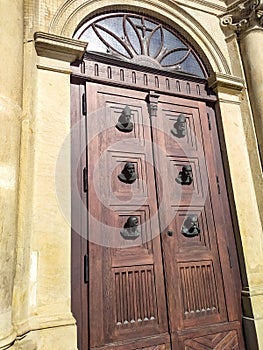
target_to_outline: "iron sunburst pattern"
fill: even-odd
[[[86,40],[89,42],[88,49],[90,51],[104,52],[114,56],[140,64],[156,68],[172,71],[181,71],[201,77],[206,77],[205,70],[201,61],[195,54],[189,44],[184,42],[170,30],[166,28],[161,24],[140,15],[123,13],[117,13],[100,16],[87,23],[78,30],[75,37],[82,40]]]

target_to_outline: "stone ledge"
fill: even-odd
[[[13,334],[9,334],[9,335],[5,337],[0,339],[0,350],[5,350],[11,347],[14,342],[16,338],[16,333],[14,332],[11,333]]]
[[[87,42],[81,41],[60,36],[43,32],[36,32],[34,35],[35,47],[38,55],[45,57],[68,62],[73,62],[78,59],[81,59],[85,52],[88,44]]]
[[[76,325],[76,321],[71,312],[65,314],[48,316],[44,315],[38,316],[34,316],[29,319],[30,329],[31,330],[37,330],[51,328],[55,327],[74,326]]]
[[[211,76],[208,80],[209,87],[217,91],[226,91],[231,94],[238,94],[243,90],[244,86],[244,81],[242,78],[230,75],[217,72]]]
[[[77,350],[77,338],[76,325],[72,326],[61,326],[48,328],[44,329],[40,329],[32,330],[21,336],[17,338],[13,345],[8,348],[8,350],[56,350]]]

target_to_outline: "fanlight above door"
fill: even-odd
[[[203,64],[190,45],[181,39],[178,34],[173,33],[172,31],[156,21],[137,14],[119,13],[111,13],[94,18],[80,27],[75,34],[74,38],[86,41],[88,42],[88,52],[100,52],[131,62],[145,66],[175,72],[181,72],[186,73],[203,78],[208,77]]]

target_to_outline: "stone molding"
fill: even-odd
[[[213,89],[217,94],[218,100],[221,103],[223,103],[239,105],[241,104],[241,96],[243,92],[244,84],[244,82],[242,78],[237,77],[230,75],[217,72],[211,76],[208,80],[209,87]]]
[[[6,337],[1,339],[0,340],[0,350],[4,350],[10,348],[14,342],[16,338],[17,335],[15,331],[14,331]]]
[[[212,14],[216,14],[215,15],[219,13],[225,12],[225,11],[227,7],[225,3],[226,2],[215,0],[210,1],[208,0],[195,0],[187,1],[187,2],[183,0],[177,0],[177,2],[186,7],[188,7],[196,9],[200,11],[205,11]]]
[[[231,94],[238,94],[243,90],[244,86],[244,80],[241,78],[230,75],[217,72],[212,75],[208,80],[209,87],[217,91],[226,90]]]
[[[34,330],[38,330],[56,327],[71,326],[72,326],[76,325],[76,321],[71,312],[68,313],[48,316],[42,315],[34,316],[29,319],[30,329],[30,331]]]
[[[263,27],[263,0],[247,0],[241,2],[228,12],[228,13],[221,17],[220,21],[223,28],[230,29],[238,34],[246,31],[252,28],[257,27]]]
[[[43,32],[36,32],[34,35],[35,47],[38,55],[45,57],[64,61],[69,62],[73,62],[78,59],[81,59],[85,52],[88,44],[87,42],[72,39],[65,37],[47,33]]]

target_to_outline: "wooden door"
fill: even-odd
[[[150,122],[144,93],[122,89],[118,89],[92,83],[87,83],[86,92],[89,97],[87,103],[88,121],[87,126],[88,142],[89,192],[88,197],[89,219],[90,301],[90,347],[94,348],[121,341],[125,342],[125,348],[134,348],[134,339],[138,348],[143,347],[148,344],[153,344],[153,335],[155,338],[154,342],[165,344],[169,342],[161,250],[159,232],[157,201],[154,172]],[[128,132],[119,130],[116,126],[121,115],[125,109],[130,109],[132,121],[132,130]],[[136,217],[139,223],[138,237],[126,237],[124,230],[130,217]],[[127,163],[133,163],[137,179],[132,183],[120,181],[120,177]]]
[[[128,85],[90,79],[85,84],[86,95],[87,177],[88,238],[81,242],[81,252],[86,249],[89,262],[87,289],[74,285],[77,289],[82,288],[82,302],[74,300],[75,316],[80,327],[83,323],[81,349],[185,349],[244,349],[241,334],[240,291],[235,277],[238,273],[235,257],[232,229],[228,206],[214,112],[204,98],[189,98],[179,93],[165,93],[160,85],[154,91],[141,85],[131,89]],[[133,176],[127,175],[129,165],[133,170]],[[188,91],[191,84],[184,81],[184,86]],[[137,220],[135,227],[130,223]]]
[[[230,244],[226,236],[233,234],[229,220],[228,207],[224,200],[225,188],[219,188],[223,183],[222,164],[216,155],[219,150],[215,145],[217,142],[215,133],[216,129],[213,110],[206,106],[205,102],[189,100],[182,98],[160,95],[158,103],[158,116],[152,119],[154,138],[158,146],[155,153],[157,167],[160,174],[156,179],[162,182],[157,186],[163,190],[158,192],[162,197],[163,205],[160,205],[159,215],[162,228],[161,235],[167,298],[167,306],[170,332],[172,340],[172,349],[241,349],[243,345],[240,339],[240,326],[238,312],[238,298],[236,286],[233,280],[232,265],[229,254]],[[178,127],[178,121],[183,114],[185,126],[184,132],[181,136],[177,131]]]

